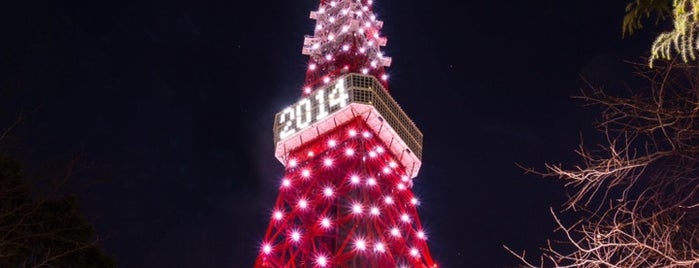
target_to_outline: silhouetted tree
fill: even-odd
[[[45,267],[78,268],[103,268],[116,267],[115,261],[104,253],[99,246],[94,230],[80,212],[77,198],[54,191],[39,193],[32,191],[22,174],[20,163],[0,152],[0,267],[7,268]]]

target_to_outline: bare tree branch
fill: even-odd
[[[595,126],[606,136],[606,143],[590,149],[582,145],[576,150],[583,163],[573,168],[567,168],[562,165],[546,164],[544,172],[529,168],[524,171],[563,180],[570,195],[562,212],[571,210],[582,214],[581,220],[573,224],[566,224],[552,208],[551,213],[564,240],[559,242],[551,242],[542,252],[539,266],[527,262],[524,253],[518,254],[506,247],[508,251],[518,258],[524,267],[679,267],[691,268],[699,267],[699,125],[699,94],[698,67],[672,63],[667,66],[651,70],[639,70],[638,74],[649,82],[648,88],[634,88],[628,96],[613,96],[593,87],[578,97],[587,104],[602,107],[602,116]]]

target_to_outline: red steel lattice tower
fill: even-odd
[[[314,35],[305,37],[302,52],[310,58],[301,100],[279,112],[275,117],[274,129],[275,155],[285,166],[285,175],[279,183],[279,194],[270,215],[270,221],[254,267],[290,268],[323,267],[353,268],[380,267],[430,268],[437,267],[429,252],[426,235],[417,212],[417,207],[420,203],[412,191],[413,181],[421,165],[423,135],[387,91],[387,77],[383,68],[391,65],[391,59],[383,55],[380,49],[387,41],[379,32],[383,24],[372,12],[372,0],[321,0],[318,10],[310,12],[310,17],[317,21]]]

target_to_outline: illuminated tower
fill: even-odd
[[[317,21],[314,35],[305,37],[302,52],[310,58],[301,100],[278,113],[275,118],[274,128],[275,156],[286,166],[285,175],[280,181],[278,198],[270,213],[270,223],[261,244],[255,267],[293,268],[298,267],[392,267],[432,268],[437,266],[433,261],[427,246],[427,238],[416,209],[420,203],[412,191],[412,179],[416,176],[421,165],[423,135],[387,91],[387,77],[383,68],[390,65],[391,59],[382,55],[380,47],[386,45],[386,39],[379,34],[382,24],[372,12],[372,0],[321,0],[318,10],[310,12],[310,17]]]

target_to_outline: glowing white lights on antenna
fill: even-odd
[[[310,177],[310,170],[306,169],[304,169],[301,174],[302,176],[306,178]]]
[[[276,220],[282,220],[284,215],[283,216],[283,212],[279,211],[275,211],[273,214],[273,218]]]
[[[328,146],[331,147],[335,147],[337,144],[338,143],[334,140],[332,139],[328,141]]]
[[[272,251],[272,247],[270,246],[272,245],[267,244],[263,245],[263,246],[262,250],[264,254],[270,254]]]

